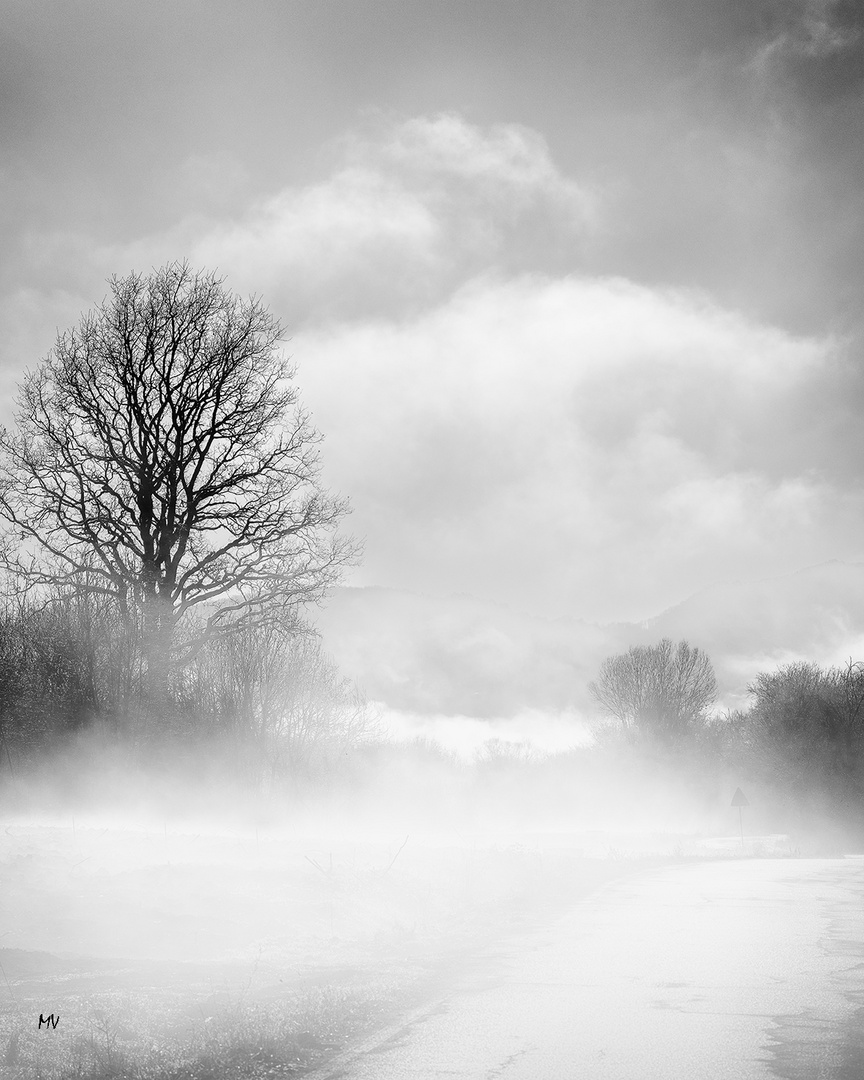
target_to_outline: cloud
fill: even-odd
[[[857,550],[862,501],[836,484],[830,456],[817,471],[792,452],[808,426],[808,403],[829,374],[838,346],[828,341],[798,338],[721,310],[698,296],[650,289],[619,279],[526,277],[476,280],[438,308],[406,321],[379,320],[299,334],[294,342],[305,396],[326,436],[325,457],[330,482],[351,495],[356,509],[353,527],[368,537],[365,581],[442,592],[472,592],[546,614],[642,617],[709,580],[797,565]]]
[[[436,176],[445,180],[457,178],[470,185],[477,185],[485,196],[491,196],[515,212],[539,200],[554,203],[577,224],[592,213],[593,201],[584,188],[561,175],[552,161],[545,139],[536,131],[514,124],[494,124],[483,130],[469,124],[458,115],[443,114],[433,117],[417,117],[397,125],[379,142],[353,139],[348,142],[352,155],[372,163],[385,162],[398,168],[407,176],[422,177]]]
[[[86,298],[61,288],[44,288],[20,287],[0,297],[0,324],[4,328],[0,340],[0,400],[5,406],[0,413],[0,423],[10,422],[16,385],[26,368],[35,367],[39,360],[53,346],[57,331],[75,322],[83,309],[90,306]]]
[[[241,221],[214,228],[194,244],[193,257],[204,264],[230,267],[232,279],[278,290],[288,284],[316,292],[328,311],[343,315],[386,309],[443,288],[501,257],[508,244],[520,247],[520,231],[545,219],[572,236],[587,228],[596,215],[596,199],[556,170],[542,136],[517,126],[501,124],[482,130],[451,114],[384,125],[377,138],[354,136],[341,143],[347,162],[328,180],[300,189],[289,188],[253,208]]]
[[[353,528],[368,539],[363,581],[440,592],[469,592],[545,614],[579,613],[592,617],[644,617],[709,581],[859,554],[862,523],[854,423],[833,431],[830,421],[854,412],[862,390],[838,340],[791,334],[726,308],[699,291],[652,286],[609,275],[551,271],[531,245],[543,228],[575,245],[605,229],[608,206],[557,169],[541,136],[517,125],[475,126],[448,114],[397,122],[380,118],[335,147],[339,161],[329,177],[277,191],[234,219],[188,218],[167,233],[101,249],[71,235],[33,239],[30,256],[72,282],[54,306],[83,292],[82,275],[143,268],[187,252],[196,263],[223,268],[232,287],[262,294],[289,323],[301,391],[325,437],[326,481],[353,499]],[[23,342],[36,308],[31,294],[6,306]]]
[[[845,0],[798,0],[778,7],[775,12],[773,37],[755,54],[755,65],[770,75],[782,79],[786,86],[793,85],[807,98],[821,103],[860,91],[864,83],[864,12],[859,4]]]
[[[560,174],[541,135],[513,123],[478,127],[453,114],[398,121],[373,115],[364,128],[335,141],[331,149],[338,161],[331,174],[302,186],[289,185],[253,202],[239,215],[199,213],[183,218],[166,230],[127,242],[97,243],[92,236],[71,230],[30,232],[22,241],[22,256],[34,283],[7,293],[9,329],[1,358],[13,370],[20,365],[9,343],[14,338],[42,341],[39,356],[50,344],[31,301],[41,288],[47,307],[56,307],[50,296],[61,293],[82,299],[68,322],[106,293],[105,279],[187,256],[193,264],[224,272],[232,289],[263,296],[292,326],[385,313],[395,317],[439,302],[468,278],[491,267],[542,265],[548,245],[572,244],[598,226],[599,196]],[[202,206],[216,203],[244,182],[245,174],[224,157],[192,154],[179,168],[178,183],[200,186]],[[20,306],[14,296],[25,294],[25,303]]]
[[[75,254],[91,264],[149,266],[186,253],[195,264],[221,268],[239,291],[261,293],[289,312],[293,323],[311,318],[344,318],[372,312],[396,313],[439,299],[467,277],[495,264],[542,262],[542,250],[550,237],[572,243],[597,226],[600,197],[559,173],[540,134],[510,123],[477,128],[454,114],[396,122],[379,118],[361,134],[353,133],[333,144],[341,161],[330,177],[301,186],[288,186],[253,204],[237,219],[187,218],[162,235],[85,254],[83,237]],[[67,267],[73,262],[68,236],[53,243],[42,241],[40,261],[47,262],[64,246]]]

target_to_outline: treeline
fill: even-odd
[[[11,591],[0,609],[0,732],[3,769],[12,773],[78,734],[97,728],[103,738],[121,740],[131,748],[201,739],[233,746],[236,763],[257,778],[326,772],[345,751],[363,741],[374,728],[374,717],[361,693],[324,652],[319,638],[303,623],[260,625],[212,640],[196,651],[189,663],[171,668],[157,701],[152,701],[140,627],[128,620],[109,599],[92,594],[64,593],[59,587],[37,598]]]
[[[750,761],[754,769],[771,777],[794,795],[818,790],[839,800],[861,800],[864,789],[864,665],[850,660],[844,666],[825,667],[809,662],[798,662],[785,665],[773,672],[759,674],[749,688],[753,703],[748,710],[737,712],[711,725],[719,730],[728,753]]]
[[[665,639],[656,646],[638,646],[605,661],[590,688],[599,710],[607,719],[597,732],[600,745],[630,747],[636,754],[679,763],[681,770],[694,769],[700,779],[721,774],[767,786],[790,803],[811,804],[815,798],[827,807],[855,812],[864,811],[864,664],[850,660],[841,667],[798,661],[758,675],[749,685],[750,707],[724,713],[714,711],[718,687],[709,656],[697,648]]]

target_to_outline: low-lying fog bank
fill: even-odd
[[[395,742],[369,739],[317,770],[273,772],[246,744],[221,740],[155,742],[142,749],[91,731],[31,760],[7,761],[0,783],[1,961],[4,978],[0,1077],[60,1080],[128,1075],[153,1080],[283,1074],[308,1067],[464,978],[481,957],[493,958],[502,943],[566,910],[603,882],[673,860],[803,856],[860,850],[861,820],[827,791],[790,792],[754,770],[734,770],[715,754],[651,750],[609,741],[556,753],[495,739],[462,756],[426,738]],[[36,1039],[31,1020],[52,1010],[63,1018],[55,1039]],[[730,802],[740,786],[750,803],[739,812]]]

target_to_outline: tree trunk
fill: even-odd
[[[176,618],[172,604],[156,594],[149,597],[145,607],[143,645],[145,667],[144,678],[144,696],[145,722],[148,730],[155,733],[166,730],[170,725],[170,708],[171,654]]]

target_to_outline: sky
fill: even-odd
[[[106,295],[106,278],[181,258],[223,274],[229,287],[261,296],[285,325],[301,397],[323,435],[323,482],[352,501],[351,531],[365,541],[365,559],[347,580],[441,596],[464,593],[549,618],[643,619],[719,581],[784,573],[829,559],[864,559],[860,413],[864,404],[864,7],[855,0],[469,0],[225,0],[157,2],[0,0],[0,419],[11,422],[16,382],[49,351],[55,335]]]

